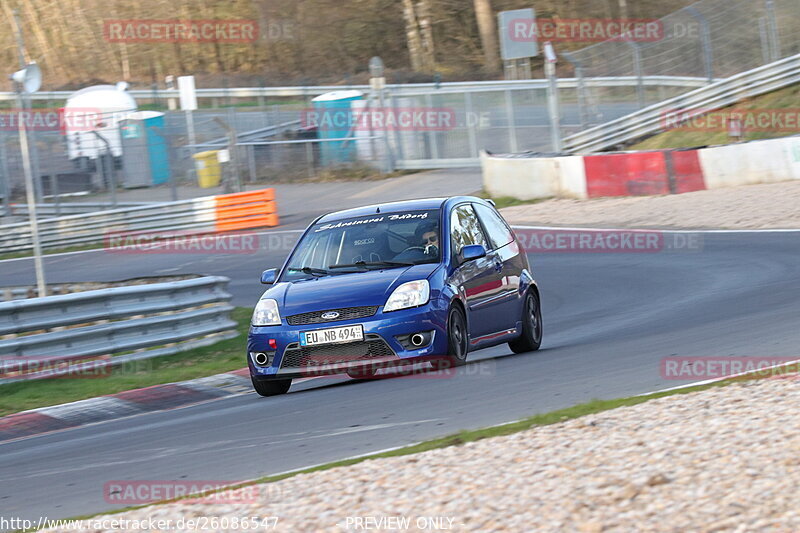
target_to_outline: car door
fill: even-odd
[[[496,321],[491,318],[491,303],[500,286],[500,276],[493,261],[487,256],[472,261],[460,262],[460,252],[464,246],[478,244],[488,250],[490,246],[476,213],[470,204],[461,204],[452,210],[450,220],[450,233],[453,265],[457,265],[453,275],[453,281],[462,297],[466,302],[471,340],[496,332],[493,328]]]
[[[500,287],[491,303],[494,310],[491,314],[495,331],[500,331],[514,328],[521,315],[522,300],[519,291],[523,270],[526,268],[524,258],[511,230],[499,214],[491,207],[477,203],[473,205],[490,244],[487,256],[494,265],[499,274]]]

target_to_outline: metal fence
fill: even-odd
[[[574,153],[589,153],[605,150],[659,131],[665,128],[665,117],[670,113],[678,112],[685,116],[697,116],[706,114],[710,111],[732,105],[741,100],[753,97],[800,82],[800,54],[798,54],[734,76],[672,99],[666,100],[622,118],[577,133],[565,139],[565,150]]]
[[[229,231],[278,226],[277,208],[273,188],[226,195],[202,197],[175,202],[151,203],[140,206],[96,211],[80,214],[45,218],[39,222],[40,245],[44,249],[103,243],[110,251],[125,250],[125,242],[135,241],[139,237],[148,240],[166,240],[194,235],[212,234]],[[29,222],[16,222],[9,224],[0,225],[0,253],[24,252],[34,248]]]
[[[32,133],[38,199],[53,202],[52,196],[93,193],[92,202],[183,200],[177,189],[198,187],[196,152],[234,147],[226,170],[237,173],[242,183],[270,183],[326,178],[330,175],[358,177],[361,172],[477,165],[480,150],[495,152],[552,151],[551,119],[547,106],[547,81],[537,80],[387,85],[380,99],[366,86],[198,89],[199,100],[207,106],[189,115],[176,111],[166,111],[163,126],[151,133],[163,144],[166,173],[158,176],[143,167],[149,135],[123,140],[123,157],[89,165],[68,157],[64,137],[59,131]],[[800,53],[800,6],[797,0],[702,0],[663,18],[663,38],[653,42],[604,42],[562,55],[562,74],[574,76],[559,80],[561,134],[568,137],[725,78]],[[455,121],[448,129],[413,128],[347,132],[345,141],[320,138],[302,122],[314,95],[340,89],[360,89],[375,107],[449,109]],[[9,197],[22,198],[22,170],[16,133],[0,133],[0,194],[7,203]],[[177,91],[131,91],[141,105],[166,109],[178,96]],[[358,147],[349,160],[325,157],[326,146],[339,142]],[[33,96],[38,104],[57,108],[69,93],[41,93]],[[156,187],[145,195],[129,191],[134,187]],[[114,185],[126,192],[121,200],[115,197]],[[13,97],[5,92],[0,100]]]
[[[476,165],[481,148],[493,151],[550,150],[550,121],[547,109],[547,86],[544,80],[434,84],[385,88],[382,105],[365,87],[365,96],[376,109],[444,109],[452,114],[453,121],[447,129],[406,128],[346,131],[343,137],[323,138],[306,126],[304,118],[313,108],[311,104],[278,104],[262,107],[231,107],[227,109],[201,109],[191,114],[175,111],[165,111],[163,127],[145,127],[145,133],[133,138],[121,138],[122,157],[108,157],[102,148],[98,159],[68,158],[68,138],[57,131],[29,132],[34,150],[34,169],[38,199],[51,205],[46,214],[66,214],[75,211],[68,203],[106,203],[110,209],[120,202],[172,201],[202,194],[194,189],[180,195],[179,188],[198,189],[197,163],[192,156],[202,151],[232,149],[232,163],[224,165],[226,172],[235,172],[243,184],[292,182],[337,177],[353,177],[392,170]],[[600,78],[582,81],[569,78],[560,80],[564,133],[577,132],[592,121],[612,120],[638,109],[632,98],[641,82],[646,87],[650,103],[705,85],[704,78],[651,76],[641,80],[634,77]],[[22,164],[16,132],[0,133],[0,197],[6,187],[14,201],[23,200]],[[579,95],[580,87],[595,88],[602,86],[615,94],[591,112]],[[160,176],[148,169],[147,154],[155,141],[164,152]],[[351,156],[342,160],[326,157],[326,148],[332,144],[351,145]],[[148,193],[136,192],[138,187],[150,187]],[[211,188],[208,193],[224,192],[218,188]]]
[[[55,356],[60,363],[96,356],[114,356],[103,364],[113,366],[175,353],[183,350],[234,336],[235,323],[229,316],[233,308],[228,302],[232,296],[227,292],[228,277],[204,277],[181,281],[105,289],[0,303],[0,363],[2,367],[0,384],[25,379],[51,377],[57,370],[42,374],[34,370],[43,366],[55,368],[64,366],[51,361]],[[63,371],[78,371],[82,363],[78,362]]]

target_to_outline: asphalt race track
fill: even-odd
[[[156,413],[0,444],[0,506],[5,515],[31,519],[69,517],[113,508],[103,500],[103,484],[115,480],[244,480],[421,441],[467,429],[497,424],[591,400],[629,396],[682,384],[661,378],[659,361],[666,356],[799,356],[800,341],[800,232],[703,233],[704,250],[693,252],[621,254],[542,254],[530,257],[542,290],[546,338],[541,352],[514,356],[505,346],[470,355],[476,361],[452,375],[432,372],[419,376],[360,382],[342,378],[319,379],[295,385],[287,396],[263,399],[251,393],[166,412]],[[156,255],[139,257],[95,252],[47,257],[47,267],[53,282],[83,279],[117,279],[171,273],[223,274],[231,278],[235,305],[251,306],[262,292],[257,278],[262,269],[279,265],[285,254],[226,256]],[[0,282],[31,283],[31,260],[0,261]]]

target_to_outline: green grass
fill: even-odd
[[[110,376],[91,379],[70,378],[31,381],[0,385],[0,416],[27,410],[80,400],[149,386],[198,378],[240,369],[246,366],[245,351],[245,339],[249,326],[251,309],[236,308],[231,315],[237,323],[238,336],[212,345],[169,356],[151,359],[115,368],[111,371]]]
[[[727,131],[691,131],[676,129],[653,136],[630,147],[631,150],[649,150],[687,148],[704,146],[728,144],[735,141],[729,136]],[[726,109],[747,110],[765,110],[782,109],[797,110],[800,106],[800,84],[798,84],[754,98],[742,101]],[[759,140],[783,137],[793,134],[792,132],[780,131],[747,131],[745,128],[743,140]]]

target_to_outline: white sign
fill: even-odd
[[[544,43],[544,52],[547,63],[557,63],[557,56],[554,49],[552,42],[548,41]]]
[[[178,86],[180,97],[180,105],[182,110],[187,111],[198,110],[194,76],[182,76],[178,78]]]
[[[505,11],[498,13],[498,27],[500,36],[501,56],[504,61],[534,57],[539,56],[538,43],[538,38],[536,34],[536,18],[534,9],[518,9],[520,10]]]
[[[217,159],[219,163],[226,163],[230,161],[230,153],[228,149],[222,149],[217,152]]]

